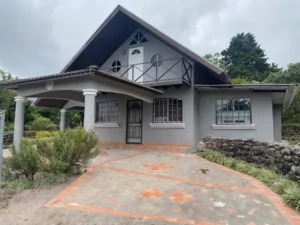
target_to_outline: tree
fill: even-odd
[[[208,54],[204,55],[204,58],[209,61],[213,64],[222,69],[225,71],[227,71],[227,68],[225,62],[222,58],[221,54],[217,52],[217,53],[212,54]]]
[[[288,65],[287,69],[285,70],[278,71],[274,73],[271,73],[264,82],[265,83],[287,83],[285,84],[294,83],[300,83],[300,62],[296,63],[293,63]]]
[[[265,79],[264,83],[276,83],[287,84],[292,83],[297,84],[295,83],[300,83],[300,75],[299,77],[300,71],[300,62],[297,63],[289,64],[286,70],[281,71],[270,74],[266,80]],[[282,117],[282,121],[285,123],[300,123],[300,92],[299,87],[291,105],[288,109],[284,110]]]
[[[12,123],[14,119],[14,110],[15,104],[14,97],[16,96],[16,92],[12,90],[4,89],[0,89],[0,109],[4,109],[6,113],[5,117],[5,121],[8,123]],[[2,81],[6,81],[14,79],[12,75],[8,72],[4,70],[0,70],[0,80]]]
[[[262,81],[268,76],[270,72],[276,72],[280,70],[276,64],[272,63],[271,65],[267,63],[268,58],[266,56],[264,52],[258,44],[255,39],[255,35],[248,33],[240,33],[235,36],[231,39],[229,47],[221,52],[224,61],[228,69],[228,73],[231,78],[241,77],[250,80]]]

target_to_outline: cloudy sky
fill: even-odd
[[[18,77],[31,77],[60,72],[71,58],[119,3],[126,8],[176,40],[200,55],[217,52],[227,48],[231,37],[240,32],[250,32],[254,34],[258,42],[266,52],[270,62],[274,62],[283,67],[290,63],[300,61],[300,0],[294,0],[171,0],[154,0],[148,1],[126,0],[53,0],[49,1],[41,0],[0,0],[0,68],[8,70]]]

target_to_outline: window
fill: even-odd
[[[176,98],[171,98],[167,99],[155,99],[153,103],[153,112],[154,114],[153,119],[154,123],[182,123],[182,99]]]
[[[157,67],[161,66],[162,64],[162,62],[163,58],[161,54],[155,54],[151,59],[152,66],[153,65]]]
[[[98,103],[97,104],[97,109],[96,122],[99,123],[117,123],[118,119],[118,103],[116,102],[100,102]]]
[[[129,44],[129,45],[133,45],[143,43],[148,42],[147,38],[144,36],[142,32],[138,31],[133,38]]]
[[[251,124],[251,109],[250,98],[238,98],[234,99],[231,99],[217,100],[216,109],[216,124]]]
[[[135,49],[132,53],[132,55],[136,54],[140,54],[140,51],[137,49]]]
[[[110,69],[114,72],[119,72],[121,68],[121,64],[120,61],[116,60],[112,63],[112,69]]]

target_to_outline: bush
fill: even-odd
[[[30,130],[37,131],[53,131],[57,130],[57,127],[50,119],[42,117],[39,117],[35,119],[29,127]]]
[[[217,152],[201,152],[198,154],[202,157],[214,162],[219,163],[230,168],[237,170],[246,174],[250,175],[263,182],[268,186],[276,193],[280,195],[283,199],[285,203],[295,209],[300,211],[300,185],[292,181],[285,178],[281,175],[277,174],[273,171],[262,168],[257,168],[255,165],[247,163],[241,160],[227,157],[221,153]]]
[[[42,158],[45,171],[50,172],[55,172],[72,173],[76,169],[81,166],[84,161],[88,160],[97,156],[99,152],[98,143],[98,139],[97,135],[93,132],[87,132],[82,128],[75,128],[77,129],[68,130],[60,132],[52,139],[52,143],[45,140],[41,140],[37,141],[37,147],[38,151]]]
[[[35,138],[39,139],[46,138],[50,138],[56,136],[58,133],[58,131],[38,131],[35,136]]]
[[[15,147],[13,146],[11,152],[12,150],[12,156],[8,161],[8,167],[13,170],[19,172],[19,174],[24,175],[27,179],[32,180],[34,180],[34,176],[39,169],[41,161],[39,156],[31,140],[26,139],[22,139],[20,143],[19,150],[20,151],[16,151]]]

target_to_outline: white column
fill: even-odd
[[[60,112],[61,113],[60,120],[60,129],[62,132],[65,128],[65,124],[66,110],[65,109],[61,109]]]
[[[19,145],[24,133],[24,118],[25,104],[26,98],[22,96],[16,96],[15,99],[16,104],[15,113],[14,130],[14,134],[13,143],[18,151],[19,148]]]
[[[83,89],[83,95],[85,96],[84,115],[84,126],[85,130],[93,130],[95,122],[95,98],[97,94],[98,91],[94,89]]]

